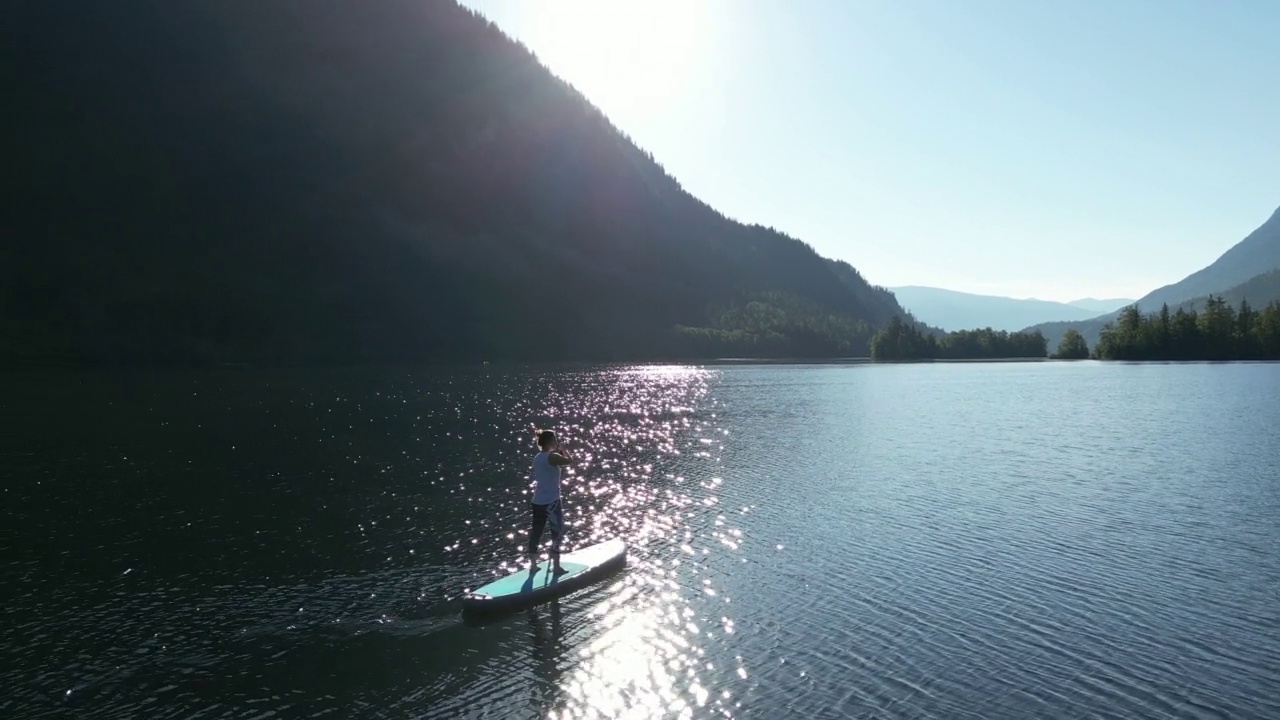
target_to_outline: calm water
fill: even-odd
[[[231,370],[196,375],[5,377],[2,384],[0,717],[331,717],[1280,718],[1280,365],[1039,364],[748,366],[285,371]],[[530,423],[555,425],[591,458],[566,485],[570,548],[620,535],[631,545],[629,568],[584,593],[482,626],[462,622],[458,596],[516,561],[526,521]]]

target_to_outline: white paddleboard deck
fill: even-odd
[[[552,572],[554,565],[551,560],[542,561],[536,571],[522,569],[466,593],[463,599],[464,611],[498,611],[530,606],[573,592],[607,576],[611,572],[625,565],[626,547],[622,539],[613,539],[561,555],[561,565],[567,572],[557,575]]]

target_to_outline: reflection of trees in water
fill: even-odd
[[[531,652],[532,666],[538,680],[533,684],[530,702],[537,710],[540,716],[547,714],[559,700],[562,671],[558,663],[562,648],[562,615],[560,603],[558,599],[551,601],[544,610],[534,606],[526,612],[531,630]]]

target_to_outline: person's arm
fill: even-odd
[[[576,459],[570,456],[565,448],[559,447],[556,451],[550,454],[548,460],[554,466],[566,466],[576,463]]]

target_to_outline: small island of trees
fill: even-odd
[[[1066,331],[1055,354],[1051,358],[1058,359],[1071,360],[1088,359],[1090,355],[1087,342],[1077,330],[1071,328]]]
[[[979,359],[1045,358],[1047,354],[1047,340],[1039,331],[1010,333],[986,328],[951,332],[940,336],[925,332],[895,316],[888,326],[873,336],[870,345],[872,360],[892,361],[936,359],[952,360]]]

